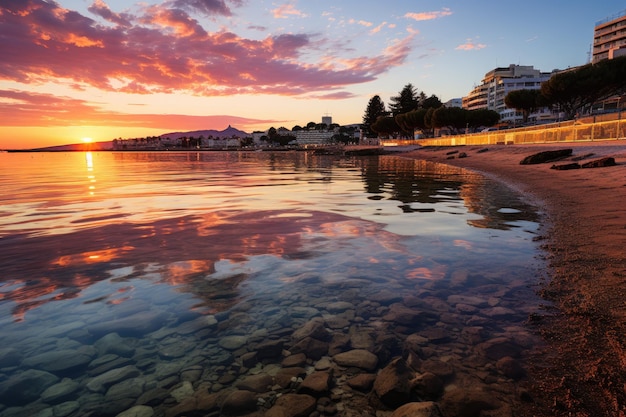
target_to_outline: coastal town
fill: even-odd
[[[512,64],[506,67],[497,67],[487,72],[479,85],[475,86],[466,96],[441,103],[435,95],[427,97],[408,83],[397,97],[392,97],[391,111],[387,110],[380,97],[374,95],[364,114],[363,123],[341,126],[333,122],[331,115],[324,115],[319,123],[310,122],[304,126],[297,125],[289,129],[285,127],[271,127],[265,131],[244,132],[231,126],[221,131],[214,130],[170,133],[151,137],[126,139],[120,138],[112,141],[112,150],[163,150],[186,149],[205,150],[294,148],[305,149],[333,145],[396,145],[401,138],[403,144],[419,144],[421,139],[443,137],[459,134],[480,133],[536,126],[550,127],[573,118],[566,107],[557,100],[549,106],[537,99],[529,104],[517,104],[509,100],[512,92],[533,92],[538,98],[552,79],[583,71],[587,67],[626,56],[626,31],[621,29],[626,23],[626,11],[596,23],[594,30],[593,48],[590,52],[590,62],[577,68],[557,69],[548,72],[537,69],[532,66]],[[427,108],[438,109],[461,109],[467,112],[491,111],[497,113],[497,120],[473,126],[466,120],[456,123],[438,122],[430,115],[427,123],[417,123],[406,129],[396,126],[390,129],[371,129],[377,119],[392,118],[397,122],[397,116]],[[591,117],[594,123],[597,116],[604,120],[621,119],[626,97],[626,93],[622,87],[611,93],[587,102],[583,100],[575,114],[575,119]],[[373,103],[379,109],[373,114],[369,113]]]
[[[0,91],[1,124],[19,127],[9,149],[0,142],[0,183],[4,189],[0,217],[0,335],[0,417],[626,417],[626,212],[623,207],[626,185],[626,10],[595,22],[588,20],[624,6],[614,0],[562,9],[545,2],[539,15],[534,7],[488,11],[459,1],[451,9],[403,0],[386,4],[337,2],[244,2],[240,0],[144,0],[134,5],[107,0],[19,0],[0,4],[0,34],[11,49],[0,68],[12,85]],[[457,29],[483,30],[478,15],[499,28],[458,44],[450,40]],[[28,128],[35,125],[38,134],[64,128],[58,137],[40,143],[23,140]],[[490,49],[517,53],[531,43],[530,53],[494,60]],[[453,85],[444,67],[475,74]],[[427,46],[429,53],[462,57],[448,62],[420,55]],[[449,85],[429,84],[427,66]],[[588,21],[589,51],[578,39]],[[324,40],[304,31],[317,28]],[[543,68],[547,61],[567,68]],[[558,56],[558,60],[541,60],[542,54]],[[442,18],[441,32],[431,32]],[[371,46],[359,47],[357,36]]]

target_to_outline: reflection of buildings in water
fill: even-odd
[[[89,182],[88,188],[90,197],[95,194],[95,188],[96,178],[94,173],[94,169],[93,158],[92,152],[89,151],[85,153],[87,172],[87,178]]]

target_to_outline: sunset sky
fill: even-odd
[[[318,122],[328,113],[338,124],[360,123],[369,99],[376,94],[387,104],[408,82],[427,95],[435,94],[443,101],[466,95],[493,68],[512,64],[531,65],[545,72],[587,63],[595,22],[620,13],[626,5],[618,0],[556,2],[531,0],[516,4],[489,0],[402,0],[380,1],[346,0],[271,1],[255,0],[83,0],[0,0],[0,149],[30,148],[80,142],[85,137],[96,141],[157,135],[173,131],[227,128],[229,124],[246,132]]]

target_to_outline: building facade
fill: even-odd
[[[480,85],[476,86],[469,94],[462,99],[462,107],[469,110],[486,109],[493,110],[499,113],[501,117],[501,121],[506,123],[515,124],[522,121],[523,117],[522,113],[506,107],[505,98],[508,93],[512,91],[524,89],[540,89],[543,82],[549,80],[553,73],[542,72],[536,69],[532,66],[523,66],[511,64],[509,67],[499,67],[486,73]],[[551,118],[552,116],[550,112],[539,112],[532,117],[537,121]]]
[[[626,55],[626,9],[620,13],[603,20],[596,23],[594,29],[594,36],[592,52],[592,64],[605,59],[611,59],[618,56],[622,56]]]

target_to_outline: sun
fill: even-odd
[[[89,143],[93,142],[93,139],[89,137],[83,137],[82,140],[84,143]]]

